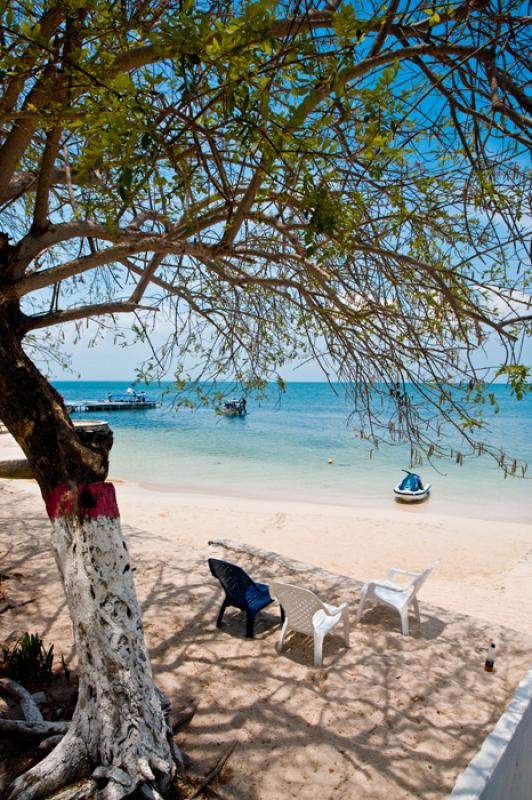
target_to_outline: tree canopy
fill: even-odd
[[[465,380],[471,398],[482,384],[474,356],[489,336],[502,343],[500,368],[520,393],[529,375],[519,360],[519,344],[530,331],[530,275],[526,247],[531,100],[527,98],[529,21],[520,2],[473,0],[432,5],[404,0],[314,3],[270,0],[252,2],[104,0],[38,0],[30,4],[11,0],[1,3],[0,195],[1,221],[0,304],[29,347],[63,322],[96,319],[107,325],[121,314],[133,315],[133,331],[143,339],[162,318],[172,321],[172,335],[147,369],[183,371],[185,364],[197,363],[196,377],[234,376],[255,384],[274,374],[288,357],[315,358],[331,380],[341,379],[352,387],[355,403],[369,421],[366,431],[372,438],[404,436],[433,453],[441,415],[457,422],[475,450],[477,418],[446,385]],[[396,382],[416,384],[421,401],[402,408],[394,423],[376,410],[375,394]]]
[[[315,358],[328,378],[345,382],[373,440],[405,438],[429,457],[444,448],[439,437],[441,422],[454,424],[473,453],[481,451],[481,415],[471,411],[471,401],[484,399],[476,355],[486,342],[500,342],[499,375],[506,375],[518,396],[526,387],[530,369],[520,361],[520,344],[531,331],[530,268],[527,252],[530,128],[528,19],[519,0],[459,0],[429,5],[418,0],[300,2],[296,0],[199,0],[0,0],[0,416],[23,449],[44,496],[52,527],[52,543],[71,616],[79,677],[78,704],[67,733],[50,754],[14,783],[11,796],[23,800],[46,797],[65,784],[87,777],[100,798],[119,800],[140,787],[149,798],[169,794],[176,763],[183,764],[152,677],[130,565],[112,484],[106,482],[111,433],[88,437],[75,430],[61,398],[32,362],[63,323],[112,325],[129,314],[134,335],[146,339],[154,326],[172,326],[168,342],[146,367],[146,374],[165,372],[172,365],[180,383],[191,363],[193,378],[234,377],[257,387],[291,358]],[[505,470],[518,471],[495,452]]]

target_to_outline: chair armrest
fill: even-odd
[[[409,590],[409,586],[404,587],[398,586],[391,586],[388,582],[384,582],[380,580],[372,580],[367,583],[366,586],[369,590],[371,586],[372,587],[376,587],[399,593],[403,593]]]
[[[322,603],[323,609],[328,616],[337,616],[338,613],[349,607],[349,605],[346,601],[339,606],[333,606],[329,604]],[[334,611],[330,611],[328,607],[334,608]]]
[[[415,578],[422,574],[420,571],[411,571],[395,568],[389,570],[387,577],[392,580],[395,575],[402,575],[411,577]]]

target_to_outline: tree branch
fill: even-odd
[[[129,301],[131,304],[135,304],[139,302],[157,269],[160,265],[163,259],[163,254],[158,254],[153,256],[149,265],[144,271],[142,276],[138,282],[136,287],[131,296]]]
[[[391,0],[389,7],[387,11],[381,28],[374,42],[369,54],[369,58],[376,56],[380,51],[388,35],[396,12],[399,4],[399,0]]]
[[[17,121],[0,149],[0,204],[7,199],[7,191],[12,178],[18,168],[19,164],[26,149],[30,143],[39,121],[39,116],[32,119],[25,118]],[[36,110],[41,110],[48,104],[54,81],[54,66],[49,64],[41,78],[30,91],[23,105],[23,109],[33,106]]]
[[[62,132],[60,127],[56,127],[47,133],[45,147],[38,175],[37,188],[32,229],[37,232],[45,229],[48,219],[49,194],[52,183],[53,168]]]
[[[131,233],[131,240],[117,245],[48,269],[41,270],[14,281],[5,287],[3,294],[6,299],[13,299],[20,298],[31,292],[51,286],[61,281],[84,273],[96,267],[119,262],[125,257],[146,252],[177,255],[189,255],[201,258],[211,254],[212,248],[201,244],[184,242],[163,236],[144,235]]]
[[[34,330],[83,319],[86,319],[98,316],[107,316],[122,313],[132,313],[139,310],[156,311],[159,309],[128,301],[118,301],[112,302],[82,306],[66,310],[61,310],[40,315],[24,316],[21,325],[22,330],[26,333]]]
[[[43,51],[39,44],[30,42],[23,53],[19,57],[17,63],[18,73],[12,76],[8,81],[3,95],[0,101],[0,120],[5,113],[12,110],[15,106],[24,86],[24,82],[20,81],[19,74],[24,69],[28,74],[36,63]],[[65,8],[61,2],[45,10],[38,22],[42,39],[48,40],[53,36],[64,18]]]
[[[218,249],[222,252],[232,245],[235,239],[247,213],[249,212],[259,190],[263,180],[271,164],[271,157],[263,155],[259,164],[256,168],[242,199],[236,211],[229,221],[223,235]]]

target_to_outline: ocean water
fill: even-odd
[[[393,488],[402,477],[401,469],[409,466],[409,449],[405,446],[381,447],[375,451],[355,435],[356,421],[349,418],[350,409],[340,388],[336,395],[327,383],[289,383],[282,397],[273,385],[263,401],[248,400],[248,415],[242,419],[217,416],[212,408],[176,409],[170,394],[163,398],[163,386],[136,387],[163,404],[152,410],[73,414],[74,418],[105,418],[115,433],[109,475],[170,491],[190,491],[382,508],[394,505]],[[436,468],[426,465],[414,469],[433,487],[430,499],[422,505],[405,509],[409,513],[443,513],[532,523],[532,481],[503,476],[492,459],[486,456],[464,461],[463,466],[442,459]],[[484,435],[488,442],[529,463],[532,476],[532,395],[518,402],[504,385],[493,388],[501,411],[489,417],[490,427]],[[110,393],[123,393],[127,387],[124,383],[72,381],[53,383],[68,401],[106,399]]]

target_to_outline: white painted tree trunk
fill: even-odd
[[[12,797],[25,800],[46,796],[56,789],[88,775],[102,781],[101,800],[119,800],[144,782],[160,786],[171,777],[174,768],[167,727],[153,679],[145,644],[140,611],[135,591],[127,546],[122,534],[113,485],[107,482],[76,487],[60,486],[46,500],[48,513],[52,522],[52,542],[72,620],[74,641],[79,665],[79,696],[72,723],[62,742],[40,763],[14,782]]]

